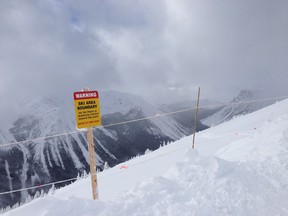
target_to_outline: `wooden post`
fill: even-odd
[[[195,112],[194,123],[193,138],[192,149],[196,148],[195,147],[195,136],[197,123],[198,113],[199,104],[200,94],[200,86],[198,89],[198,96],[196,110]]]
[[[91,127],[89,128],[87,128],[87,137],[89,154],[90,164],[91,183],[92,185],[92,195],[94,200],[98,199],[98,184],[97,180],[96,163],[96,159],[94,149],[93,131],[93,128]],[[87,88],[85,88],[81,90],[84,92],[90,90]]]
[[[98,187],[97,178],[96,165],[95,161],[96,162],[94,149],[93,132],[93,128],[91,127],[87,129],[87,137],[89,153],[90,163],[90,172],[91,176],[92,190],[93,200],[98,199]]]

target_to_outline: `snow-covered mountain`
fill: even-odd
[[[180,110],[188,110],[188,111],[177,113],[177,115],[171,115],[171,117],[183,126],[191,131],[193,131],[194,127],[195,110],[197,102],[198,101],[183,101],[179,102],[170,104],[161,104],[159,107],[162,111],[167,112],[174,112]],[[204,130],[208,128],[208,126],[202,124],[200,120],[212,115],[221,109],[221,107],[213,107],[209,108],[209,106],[217,104],[219,104],[219,102],[205,99],[201,99],[200,102],[199,107],[198,118],[197,127],[197,131],[199,131]],[[188,109],[194,108],[191,110]]]
[[[126,162],[98,174],[100,200],[96,201],[92,200],[91,187],[91,178],[81,179],[66,187],[56,190],[54,194],[37,199],[14,210],[4,213],[4,216],[23,216],[38,215],[47,216],[64,215],[77,216],[108,215],[112,216],[125,215],[137,216],[170,215],[220,216],[224,215],[251,216],[259,215],[263,216],[280,215],[288,215],[288,171],[288,99],[282,101],[265,108],[211,128],[196,134],[196,149],[191,149],[192,136],[187,137],[145,155]],[[120,169],[125,165],[126,169]]]
[[[0,147],[0,191],[6,191],[43,184],[47,182],[55,181],[69,178],[77,176],[78,172],[88,171],[89,165],[88,154],[86,140],[86,132],[77,131],[72,134],[38,140],[20,144]],[[101,169],[106,161],[111,167],[139,154],[143,154],[147,149],[154,150],[158,148],[162,143],[177,140],[182,137],[192,133],[168,116],[148,120],[115,126],[94,128],[93,132],[94,134],[95,150],[97,157],[97,167]],[[75,131],[75,123],[73,99],[71,95],[71,100],[67,101],[56,98],[35,98],[31,99],[27,98],[20,103],[18,112],[10,121],[8,129],[1,125],[0,138],[1,144],[33,139],[40,137],[45,137],[68,132]],[[158,108],[144,101],[141,97],[119,92],[103,92],[100,96],[100,102],[103,126],[111,124],[160,114],[161,112]],[[34,194],[35,190],[30,190],[0,197],[0,207],[20,201],[25,199],[28,193]]]
[[[261,91],[243,90],[229,103],[231,104],[226,105],[220,110],[214,114],[202,120],[202,124],[209,126],[217,125],[226,121],[228,121],[237,116],[244,115],[248,114],[272,104],[276,102],[278,100],[274,99],[273,99],[265,101],[261,101],[261,99],[266,99],[268,94],[265,93]]]

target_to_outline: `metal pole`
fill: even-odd
[[[195,147],[195,136],[197,124],[198,112],[199,105],[200,93],[200,86],[198,89],[198,96],[196,110],[195,112],[194,123],[193,138],[192,149],[196,148]]]

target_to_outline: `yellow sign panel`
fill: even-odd
[[[74,101],[76,117],[76,122],[77,128],[87,128],[101,125],[101,121],[100,108],[98,93],[97,91],[85,91],[81,92],[74,92]]]

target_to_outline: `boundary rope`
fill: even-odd
[[[48,183],[41,185],[30,187],[18,189],[9,191],[1,192],[0,191],[0,195],[8,194],[18,192],[24,191],[32,189],[37,189],[42,188],[46,186],[49,186],[62,183],[71,181],[76,180],[77,180],[77,176],[76,178],[72,178],[64,180]]]
[[[135,122],[145,120],[156,118],[173,114],[178,113],[184,112],[196,109],[197,108],[188,108],[190,109],[185,109],[167,113],[157,114],[153,116],[126,121],[125,122],[113,123],[108,125],[102,126],[98,126],[104,128],[123,124]],[[10,191],[0,192],[0,195],[3,195],[18,192],[34,189],[38,189],[44,187],[67,182],[77,180],[77,177],[76,177],[68,179],[54,182],[46,183],[41,185],[30,187],[13,190]],[[278,97],[266,99],[249,101],[242,102],[238,102],[226,104],[222,104],[206,106],[199,107],[199,109],[202,108],[213,108],[226,105],[234,105],[251,103],[267,101],[287,98],[287,96],[282,96],[284,97]],[[45,139],[48,138],[52,138],[69,134],[83,132],[81,131],[73,131],[65,133],[64,133],[43,137],[41,137],[33,139],[23,141],[4,144],[5,145],[13,145],[26,142],[27,143],[32,141]],[[147,161],[154,160],[155,159],[172,153],[176,151],[182,150],[184,148],[178,148],[178,149],[159,155],[148,160]],[[131,165],[132,166],[138,165],[138,164],[146,162],[146,161],[142,161]]]
[[[158,114],[151,116],[135,119],[121,122],[113,123],[106,125],[99,126],[95,127],[93,127],[93,129],[98,128],[106,128],[110,127],[115,126],[132,123],[140,121],[153,119],[156,118],[175,114],[189,111],[194,110],[197,108],[195,107],[192,108],[184,109],[171,112],[164,113]],[[62,136],[83,132],[85,130],[74,130],[76,131],[72,131],[58,134],[45,136],[26,140],[6,143],[0,144],[0,148],[9,146],[13,145],[29,143],[34,141],[38,141],[46,139],[49,139],[57,137]],[[288,96],[283,96],[279,97],[275,97],[263,99],[246,101],[243,102],[227,103],[203,106],[199,107],[199,109],[211,108],[215,108],[225,106],[231,106],[236,105],[253,103],[269,101],[274,100],[278,100],[288,98]]]
[[[2,195],[19,192],[33,189],[37,189],[42,188],[48,186],[50,186],[62,183],[73,181],[79,179],[76,177],[68,179],[65,180],[62,180],[54,182],[47,183],[35,186],[24,188],[9,191],[1,192],[0,191],[0,195]],[[176,149],[172,151],[167,152],[149,159],[142,161],[129,165],[129,167],[134,166],[136,166],[143,163],[168,155],[177,151],[185,149],[185,147],[181,147],[181,148]],[[111,173],[113,173],[117,170],[113,170],[115,171]],[[92,174],[92,175],[96,175],[97,173],[96,174]],[[87,175],[90,176],[91,176],[91,174]],[[109,175],[111,174],[110,172]]]

